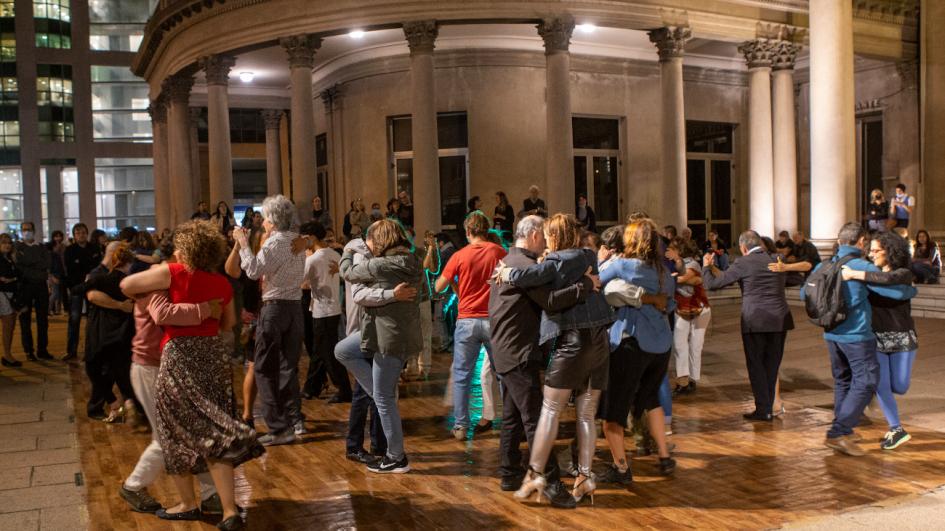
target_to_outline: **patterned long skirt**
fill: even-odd
[[[169,341],[164,348],[156,386],[156,400],[158,439],[164,452],[166,469],[169,474],[199,473],[207,470],[207,459],[229,461],[235,466],[261,455],[265,451],[255,438],[255,433],[240,420],[234,395],[228,349],[219,337],[178,337]]]

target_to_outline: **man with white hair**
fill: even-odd
[[[538,186],[532,184],[529,188],[529,197],[524,200],[523,205],[523,209],[518,213],[519,217],[534,215],[545,217],[547,216],[547,211],[544,200],[539,197],[540,190]]]
[[[292,244],[298,235],[295,231],[298,221],[296,207],[283,194],[265,198],[262,209],[265,242],[255,256],[250,248],[246,229],[234,228],[234,238],[239,246],[241,266],[251,280],[264,279],[264,289],[256,333],[254,370],[264,418],[270,432],[260,438],[260,443],[266,446],[293,443],[297,435],[305,432],[300,408],[301,404],[298,374],[298,367],[303,331],[301,301],[305,254],[294,254]]]
[[[499,374],[503,400],[503,420],[500,438],[501,490],[514,491],[518,489],[525,474],[519,447],[523,439],[527,439],[531,448],[541,410],[542,398],[541,370],[543,357],[539,344],[539,333],[542,311],[559,312],[582,301],[594,287],[590,277],[585,277],[580,282],[554,292],[547,286],[528,289],[520,288],[507,283],[493,283],[489,299],[489,315],[495,372]],[[531,214],[520,220],[515,231],[515,245],[502,261],[509,267],[524,269],[534,265],[546,246],[543,231],[544,218]],[[556,507],[574,508],[575,501],[559,479],[560,471],[554,456],[548,462],[545,472],[548,483],[544,493]]]

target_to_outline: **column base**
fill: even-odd
[[[819,254],[822,259],[827,259],[832,257],[835,253],[835,247],[837,244],[837,239],[812,239],[810,240],[817,249]]]

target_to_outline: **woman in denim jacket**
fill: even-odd
[[[573,389],[579,391],[576,401],[579,474],[571,493],[578,502],[586,495],[592,496],[596,486],[591,470],[596,438],[595,416],[601,392],[606,387],[609,354],[607,328],[614,320],[613,312],[600,292],[589,293],[585,301],[559,313],[543,313],[540,343],[554,340],[551,358],[546,371],[543,404],[530,456],[529,471],[515,497],[526,500],[535,490],[541,493],[546,481],[540,471],[544,469],[557,435],[560,413],[566,406]],[[593,251],[580,248],[580,227],[574,216],[569,214],[556,214],[545,222],[544,233],[549,253],[542,263],[525,269],[500,268],[498,279],[523,288],[547,285],[557,289],[573,284],[587,274],[597,275],[597,257]]]

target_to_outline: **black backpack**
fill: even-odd
[[[810,321],[814,324],[823,328],[828,332],[843,322],[847,316],[846,303],[842,293],[842,267],[856,257],[852,254],[835,261],[825,262],[807,278],[803,288],[805,293],[805,308]]]

